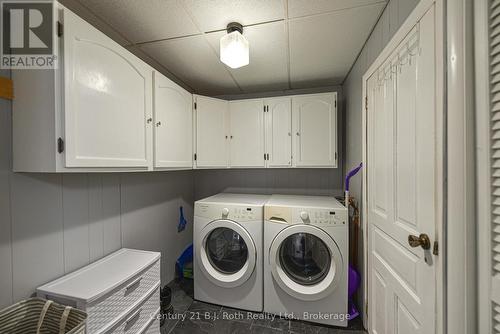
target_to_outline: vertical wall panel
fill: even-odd
[[[411,12],[415,7],[418,4],[419,0],[399,0],[398,3],[398,12],[399,24],[398,29],[406,19]],[[390,0],[393,1],[395,0]]]
[[[64,274],[63,240],[62,195],[61,175],[53,174],[13,174],[11,195],[12,207],[12,232],[13,254],[13,293],[16,300],[30,296],[34,291],[34,287],[43,284]]]
[[[89,207],[88,184],[87,175],[71,174],[64,174],[62,177],[63,214],[64,230],[64,268],[66,273],[73,271],[89,263]]]
[[[106,255],[121,248],[121,236],[120,197],[120,176],[117,174],[107,174],[102,176],[102,205],[103,227],[103,253]]]
[[[390,28],[391,37],[394,35],[400,26],[399,19],[399,1],[395,0],[391,0],[388,5],[386,10],[389,14]]]
[[[10,199],[11,139],[11,105],[10,101],[0,99],[0,269],[0,309],[12,303],[12,281],[11,224]],[[10,76],[9,71],[0,71],[0,75],[6,77]]]
[[[102,176],[98,174],[89,174],[88,179],[89,212],[89,251],[90,261],[94,261],[102,257],[104,254],[103,218],[103,207],[102,184]]]

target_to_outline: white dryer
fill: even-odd
[[[265,206],[264,238],[264,311],[266,312],[308,321],[337,326],[347,326],[348,312],[348,218],[347,209],[333,197],[319,196],[303,196],[273,195]]]
[[[234,194],[223,193],[195,202],[194,217],[194,298],[205,302],[258,312],[263,311],[263,258],[262,254],[263,236],[263,208],[270,196],[264,195]]]

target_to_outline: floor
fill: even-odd
[[[249,319],[247,312],[197,301],[193,299],[193,285],[192,280],[183,280],[181,281],[175,281],[169,284],[172,289],[172,304],[174,308],[174,312],[165,322],[161,330],[161,334],[206,333],[218,333],[216,334],[233,333],[284,334],[284,333],[305,334],[365,334],[359,317],[351,321],[348,328],[340,328],[324,326],[314,324],[296,320],[290,320],[278,318],[272,319],[262,319],[265,315],[261,313],[252,313],[254,318],[258,317],[259,319]]]

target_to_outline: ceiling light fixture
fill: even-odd
[[[249,63],[249,44],[247,39],[242,35],[243,31],[243,26],[236,22],[232,22],[227,25],[227,34],[220,38],[220,60],[225,64],[233,69],[248,65]]]

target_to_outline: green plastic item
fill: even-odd
[[[183,269],[183,277],[186,278],[192,279],[193,277],[193,272],[192,263],[188,263]]]

